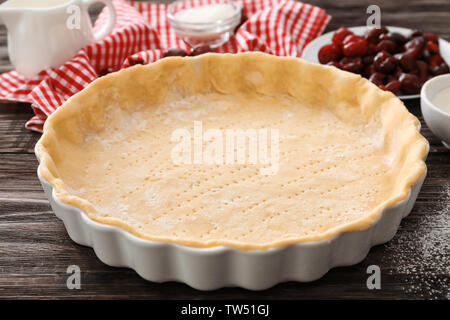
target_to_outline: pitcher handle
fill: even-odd
[[[97,2],[101,2],[102,3],[108,8],[109,12],[109,18],[105,25],[98,32],[94,34],[94,38],[96,42],[102,39],[108,35],[112,30],[115,25],[116,21],[116,11],[113,4],[112,5],[112,0],[82,0],[85,6],[85,10],[88,10],[88,7],[93,4]]]

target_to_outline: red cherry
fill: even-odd
[[[416,58],[409,54],[405,53],[399,53],[394,56],[395,59],[397,60],[398,64],[402,69],[403,70],[407,72],[411,71],[416,68]]]
[[[348,36],[345,40],[343,44],[342,51],[344,55],[348,57],[363,56],[367,53],[367,44],[366,40],[362,37],[356,36]]]
[[[401,87],[401,82],[397,80],[393,80],[389,82],[384,86],[384,90],[386,90],[395,93],[400,91]]]
[[[163,57],[176,56],[180,56],[182,57],[187,56],[187,52],[185,50],[177,48],[167,48],[169,49],[165,49],[163,53]]]
[[[350,63],[348,64],[342,65],[341,69],[345,71],[351,72],[357,74],[359,74],[362,70],[363,69],[362,65],[361,65],[354,63]]]
[[[377,45],[373,43],[368,43],[367,50],[367,54],[371,54],[373,55],[377,53]]]
[[[362,37],[359,36],[354,34],[349,34],[351,35],[347,35],[342,42],[342,44],[345,44],[351,42],[359,41]]]
[[[399,47],[398,46],[394,41],[390,40],[383,40],[378,43],[376,48],[377,52],[383,51],[383,50],[388,52],[392,54],[397,52],[399,51]]]
[[[396,62],[395,58],[385,51],[381,51],[375,56],[374,61],[374,65],[377,71],[384,73],[389,73],[394,70],[396,66]]]
[[[368,56],[364,56],[362,59],[363,64],[368,65],[374,64],[373,63],[374,59],[374,55],[366,55]]]
[[[388,83],[394,80],[398,80],[396,76],[395,78],[395,75],[389,74],[388,76],[387,74],[386,83]]]
[[[352,34],[354,33],[343,26],[342,26],[333,34],[332,41],[333,43],[338,45],[342,44],[342,43],[347,36]]]
[[[419,78],[416,75],[412,74],[407,74],[403,73],[399,78],[400,83],[401,82],[401,90],[407,94],[415,94],[419,93],[421,87]]]
[[[450,70],[448,65],[445,62],[441,64],[440,65],[431,67],[431,71],[434,76],[450,73]]]
[[[115,71],[111,68],[107,68],[100,70],[98,73],[98,77],[101,77]],[[138,64],[142,64],[141,62],[133,60],[132,59],[129,63],[130,66],[133,66]]]
[[[361,73],[364,67],[362,61],[363,60],[359,57],[344,57],[340,62],[342,70],[343,70],[355,73]]]
[[[326,63],[326,65],[335,67],[341,69],[341,64],[339,62],[333,61],[329,61],[331,62]]]
[[[422,36],[423,34],[424,33],[418,30],[413,30],[409,36],[410,39],[412,39],[416,37]]]
[[[393,76],[397,79],[404,73],[402,69],[401,68],[397,66],[393,74]]]
[[[370,76],[376,72],[375,66],[372,64],[365,67],[364,71],[364,75],[366,78],[370,78]]]
[[[429,32],[424,32],[423,35],[427,41],[431,41],[437,44],[439,43],[439,40],[437,35]]]
[[[385,27],[375,28],[377,27],[369,29],[365,32],[364,38],[365,37],[367,41],[367,42],[376,44],[377,43],[380,36],[380,35],[384,34],[388,32],[388,31]]]
[[[425,48],[423,51],[422,56],[421,58],[426,61],[430,60],[429,59],[432,55],[430,51],[429,52],[428,48]]]
[[[422,51],[420,50],[415,49],[411,49],[406,51],[405,52],[415,57],[416,58],[420,58],[422,54]]]
[[[196,56],[210,52],[212,52],[212,49],[207,45],[202,45],[193,49],[190,54],[192,56]]]
[[[429,77],[428,65],[424,61],[418,60],[416,63],[417,68],[418,72],[419,81],[422,83],[424,83]]]
[[[341,51],[339,46],[333,43],[331,44],[325,45],[320,49],[318,54],[319,62],[323,64],[327,64],[328,62],[335,61],[339,61],[341,57]]]
[[[422,55],[423,49],[424,49],[425,41],[423,37],[417,37],[405,43],[404,48],[406,52],[415,57],[418,58]]]
[[[394,39],[389,35],[391,34],[381,34],[379,37],[378,42],[385,40],[394,41]]]
[[[439,48],[438,44],[432,41],[428,41],[426,47],[429,51],[430,53],[434,53],[438,54],[439,52]]]
[[[406,37],[401,34],[396,32],[391,32],[393,33],[389,33],[389,35],[392,39],[394,41],[398,44],[396,45],[402,46],[407,41]]]
[[[377,72],[376,72],[372,74],[369,79],[370,81],[378,86],[383,85],[384,83],[384,79],[386,78],[385,74]]]
[[[362,58],[360,57],[343,57],[340,61],[341,64],[352,63],[362,63]]]
[[[442,59],[442,57],[438,55],[435,55],[430,57],[428,62],[431,67],[434,67],[446,62]]]

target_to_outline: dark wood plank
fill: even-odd
[[[35,132],[31,132],[25,128],[25,122],[33,116],[32,110],[29,104],[25,103],[4,103],[0,103],[0,153],[32,153],[34,146],[41,134]]]
[[[366,260],[356,266],[334,269],[318,281],[308,284],[286,283],[262,292],[253,292],[232,288],[207,293],[199,292],[179,283],[157,284],[144,281],[130,270],[105,266],[95,256],[92,249],[76,245],[68,238],[63,225],[51,212],[35,174],[37,163],[32,153],[0,153],[0,256],[0,297],[6,298],[59,297],[84,298],[88,297],[107,298],[223,298],[257,298],[266,299],[289,298],[361,298],[369,299],[382,298],[390,299],[405,298],[446,298],[449,294],[450,274],[448,268],[450,261],[449,249],[450,239],[449,209],[450,201],[448,193],[450,181],[450,152],[440,145],[424,125],[423,133],[431,143],[431,152],[427,161],[429,173],[412,214],[404,220],[396,237],[389,243],[372,249]],[[73,291],[65,288],[66,268],[73,263],[82,269],[82,291]],[[383,272],[381,291],[369,291],[365,284],[367,276],[365,270],[371,264],[378,264]],[[411,112],[418,113],[417,103],[412,103]]]
[[[367,258],[358,265],[333,269],[320,280],[305,284],[289,282],[261,292],[253,292],[236,288],[228,288],[210,292],[200,292],[178,283],[155,284],[143,280],[132,270],[108,267],[97,259],[92,249],[77,245],[70,240],[62,223],[53,214],[36,176],[37,162],[33,153],[33,147],[40,135],[24,129],[25,121],[33,115],[28,104],[0,103],[0,299],[15,298],[90,298],[111,299],[124,298],[147,299],[181,299],[185,298],[206,299],[250,298],[259,299],[337,299],[352,298],[375,299],[450,299],[450,151],[443,147],[422,121],[424,135],[431,143],[430,155],[427,160],[428,175],[412,213],[404,219],[396,236],[389,243],[372,248]],[[445,0],[425,1],[395,1],[383,0],[375,2],[381,7],[383,24],[417,28],[437,33],[450,41],[450,31],[448,17],[450,2]],[[310,2],[326,9],[333,17],[327,30],[332,30],[341,25],[351,26],[364,24],[367,17],[365,10],[373,1],[363,0],[319,0]],[[369,291],[366,286],[366,268],[373,264],[380,266],[382,273],[382,290]],[[79,265],[82,272],[82,290],[68,290],[65,284],[67,278],[66,269],[71,264]],[[6,31],[0,27],[0,72],[11,69],[6,52]],[[406,106],[421,119],[418,101],[407,101]]]

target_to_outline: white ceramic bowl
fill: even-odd
[[[446,147],[450,149],[450,114],[435,106],[432,102],[437,93],[446,88],[450,87],[450,74],[440,75],[427,81],[423,86],[421,92],[421,108],[424,119],[430,129],[442,142]]]

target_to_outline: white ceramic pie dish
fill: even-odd
[[[131,268],[146,280],[157,282],[178,281],[200,290],[212,290],[224,287],[236,286],[252,290],[264,290],[282,282],[291,281],[307,282],[319,279],[333,267],[354,265],[362,261],[367,255],[371,247],[388,241],[394,237],[402,219],[410,213],[426,176],[426,171],[411,188],[407,198],[384,210],[378,219],[367,229],[358,231],[344,232],[326,240],[311,242],[305,242],[264,250],[241,250],[225,247],[199,248],[170,243],[146,240],[138,237],[121,228],[93,221],[80,209],[59,201],[51,184],[40,176],[38,167],[38,176],[55,215],[62,220],[71,239],[78,244],[92,247],[100,260],[110,266]],[[36,154],[39,161],[37,149]]]

